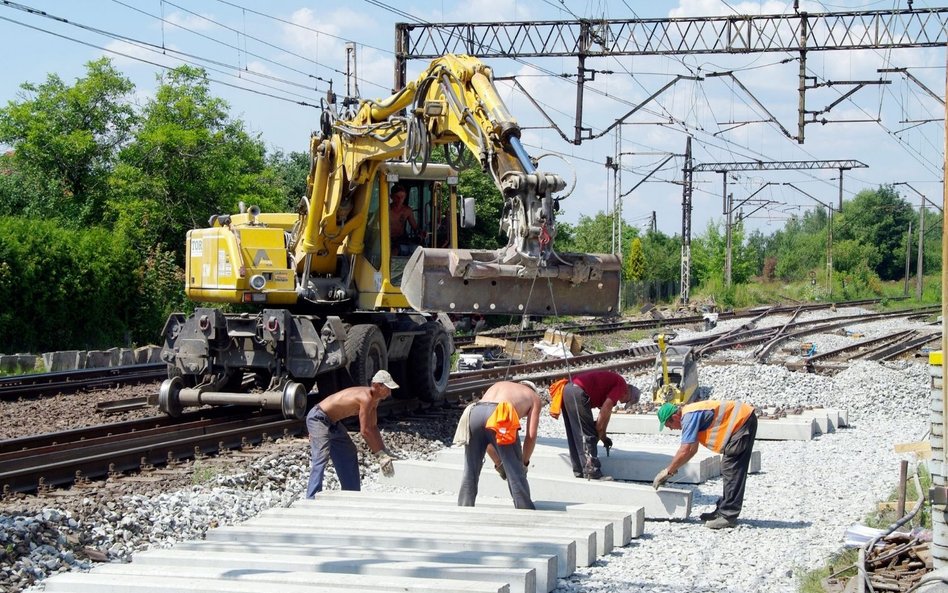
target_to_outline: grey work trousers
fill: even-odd
[[[530,495],[519,436],[515,442],[509,445],[497,445],[495,431],[486,428],[486,423],[497,406],[496,402],[478,402],[470,412],[470,438],[465,448],[465,467],[458,498],[458,506],[474,507],[477,494],[480,474],[482,468],[488,445],[493,445],[498,453],[507,476],[507,484],[515,506],[519,509],[536,509]]]
[[[595,477],[601,474],[601,466],[598,456],[598,434],[596,428],[596,423],[593,417],[590,399],[583,389],[572,383],[568,383],[563,390],[562,412],[566,428],[566,434],[573,472],[575,477]]]
[[[717,500],[716,511],[719,515],[731,520],[736,520],[741,513],[747,477],[753,449],[758,423],[756,414],[752,414],[739,429],[732,434],[722,450],[722,464],[721,471],[723,479],[723,496]]]

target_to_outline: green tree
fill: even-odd
[[[692,266],[694,275],[701,283],[713,280],[723,282],[725,278],[726,235],[722,233],[717,223],[709,222],[704,234],[694,239],[692,243]],[[744,243],[744,231],[742,223],[737,223],[732,230],[732,271],[731,280],[733,284],[740,284],[748,281],[753,274],[755,263],[754,254]]]
[[[476,249],[496,249],[506,244],[508,239],[502,234],[500,227],[500,220],[503,207],[503,199],[490,176],[480,168],[472,167],[461,172],[459,176],[458,193],[460,198],[474,198],[475,202],[476,226],[470,229],[460,229],[460,245],[467,248]]]
[[[0,184],[0,213],[17,214],[57,219],[78,227],[96,223],[101,219],[107,197],[108,179],[118,152],[130,138],[138,119],[131,100],[134,85],[116,70],[108,59],[103,58],[86,64],[86,74],[71,87],[53,73],[41,84],[23,83],[19,99],[0,109],[0,141],[14,148],[7,164],[14,174],[8,183]]]
[[[670,237],[658,231],[649,231],[642,240],[642,248],[646,265],[645,278],[663,281],[680,281],[681,243],[680,236]]]
[[[626,264],[626,277],[633,282],[642,281],[645,277],[646,271],[645,267],[646,265],[641,238],[636,237],[632,240],[629,251],[629,255]]]
[[[270,184],[278,191],[287,197],[283,207],[286,212],[295,210],[306,191],[307,179],[310,169],[310,158],[308,153],[294,151],[289,153],[278,150],[267,155],[265,162],[269,174],[267,178]]]
[[[875,190],[864,190],[858,193],[853,200],[844,203],[843,210],[834,227],[834,240],[854,240],[877,250],[878,258],[873,265],[874,270],[882,280],[893,280],[903,277],[906,242],[906,232],[909,223],[915,216],[911,208],[891,186],[881,186]]]
[[[154,98],[145,106],[141,126],[132,142],[121,152],[120,161],[110,181],[112,197],[109,203],[109,220],[119,231],[141,239],[147,245],[175,245],[178,261],[183,261],[183,247],[186,230],[204,227],[212,214],[236,212],[239,202],[258,205],[265,211],[284,211],[287,199],[284,190],[268,182],[263,142],[245,132],[242,121],[229,117],[227,102],[211,94],[204,70],[182,65],[160,77],[160,85]]]
[[[826,225],[828,221],[825,212],[821,208],[804,213],[803,217],[793,216],[782,229],[774,233],[767,242],[766,252],[775,258],[774,274],[785,281],[803,279],[811,270],[825,266],[826,246]]]

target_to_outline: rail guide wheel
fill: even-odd
[[[158,406],[161,412],[171,417],[179,417],[183,412],[183,407],[180,401],[180,391],[184,386],[184,382],[180,376],[175,376],[162,382],[159,389]]]
[[[282,413],[284,418],[300,420],[304,419],[306,411],[307,395],[307,390],[302,384],[294,382],[288,382],[283,389],[282,404]]]

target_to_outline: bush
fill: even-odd
[[[173,265],[161,258],[140,256],[136,245],[130,245],[119,235],[100,228],[68,230],[52,222],[12,217],[0,217],[0,297],[6,306],[0,312],[0,351],[13,352],[101,348],[130,343],[132,336],[158,335],[166,308],[175,305],[166,296],[172,288],[180,293],[180,282],[169,280]]]

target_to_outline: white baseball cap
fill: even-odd
[[[393,379],[391,375],[388,371],[384,370],[380,370],[372,377],[371,382],[374,383],[379,383],[383,384],[391,389],[396,389],[400,387]]]

